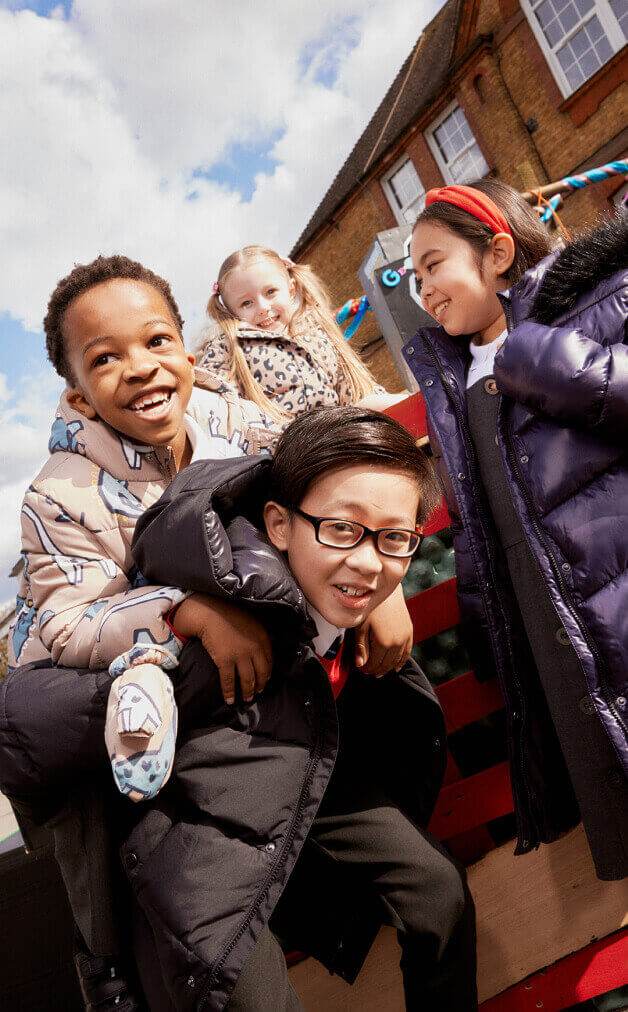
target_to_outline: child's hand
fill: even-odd
[[[413,631],[412,622],[406,605],[401,585],[383,602],[377,607],[357,631],[355,662],[358,668],[375,677],[380,677],[392,670],[399,671],[409,658],[413,644]]]
[[[229,705],[235,704],[236,675],[239,680],[242,696],[245,702],[250,702],[256,692],[262,691],[270,677],[272,666],[272,652],[269,636],[260,623],[240,607],[218,599],[199,594],[193,594],[178,606],[174,619],[175,630],[187,637],[198,637],[218,669],[224,700]]]

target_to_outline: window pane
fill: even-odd
[[[628,41],[628,0],[610,0],[610,6],[622,29],[623,29],[624,36]]]
[[[582,75],[585,80],[594,74],[600,65],[594,50],[588,50],[580,61],[578,61]]]
[[[453,179],[455,183],[460,184],[468,183],[474,181],[483,176],[488,172],[488,167],[476,143],[473,146],[457,158],[449,167]]]
[[[561,12],[559,20],[565,34],[567,34],[577,23],[580,19],[578,14],[574,5],[570,3]]]
[[[388,178],[388,184],[393,195],[396,207],[401,214],[401,218],[408,223],[414,223],[417,215],[422,208],[424,203],[425,192],[411,159],[407,159],[397,171]]]
[[[597,40],[604,34],[600,23],[597,17],[595,15],[586,22],[585,29],[589,38],[593,41]]]
[[[606,36],[603,36],[596,45],[595,48],[599,63],[600,66],[604,65],[613,55],[613,51]]]
[[[554,18],[555,14],[554,9],[550,0],[545,0],[537,9],[535,13],[538,21],[542,28],[545,28],[548,23]]]
[[[462,108],[458,105],[443,122],[434,130],[433,135],[442,156],[455,182],[468,182],[483,176],[488,172],[488,167],[482,155]]]
[[[592,76],[606,62],[612,57],[613,51],[609,41],[603,30],[598,18],[594,15],[571,37],[570,41],[560,48],[556,54],[570,85],[574,89]]]
[[[584,32],[577,32],[570,42],[571,50],[576,59],[582,56],[589,47],[588,38]]]

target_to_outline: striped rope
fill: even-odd
[[[571,190],[581,189],[595,182],[599,182],[616,175],[628,175],[628,160],[617,160],[597,168],[592,169],[577,175],[565,177],[561,182]]]
[[[349,300],[336,312],[336,320],[340,326],[347,320],[352,317],[351,321],[343,334],[348,341],[356,332],[363,320],[367,312],[372,309],[366,296],[363,296],[358,298]]]

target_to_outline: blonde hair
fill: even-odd
[[[322,282],[308,265],[286,261],[271,249],[252,244],[235,252],[225,259],[218,272],[217,287],[207,303],[207,314],[219,325],[228,342],[231,359],[229,363],[230,378],[239,388],[243,396],[257,404],[262,410],[276,419],[283,421],[288,417],[265,393],[260,383],[253,377],[238,339],[239,321],[227,306],[221,295],[222,286],[233,271],[257,260],[268,260],[285,273],[294,285],[298,306],[290,320],[287,329],[288,336],[294,336],[306,316],[325,332],[332,344],[347,378],[351,393],[351,402],[355,403],[374,391],[375,382],[369,371],[346,341],[335,319],[329,296]],[[211,341],[211,335],[197,352],[198,361],[204,349]]]

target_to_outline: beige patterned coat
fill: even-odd
[[[121,653],[132,651],[136,657],[156,643],[177,656],[180,647],[163,618],[183,595],[181,589],[147,585],[133,563],[131,544],[137,517],[158,499],[175,474],[171,450],[134,444],[99,420],[89,420],[74,410],[63,394],[53,424],[49,445],[50,457],[27,490],[21,510],[23,568],[16,619],[9,633],[9,662],[11,666],[51,657],[56,665],[105,669]],[[209,458],[223,458],[255,453],[275,443],[276,429],[251,402],[244,401],[206,370],[196,369],[195,387],[186,413],[188,430],[192,429]]]

